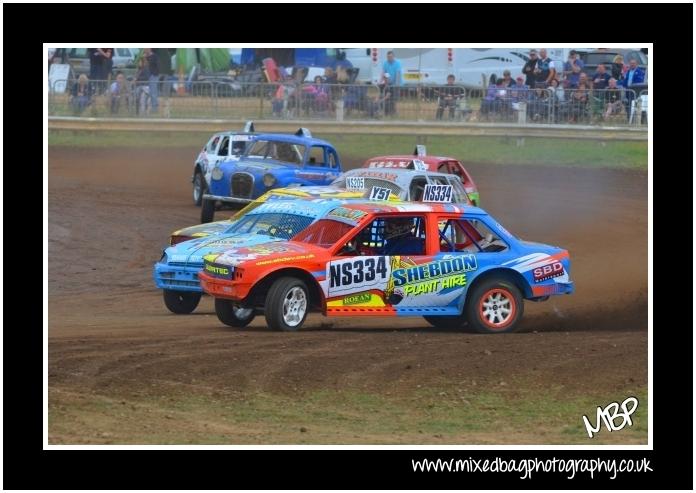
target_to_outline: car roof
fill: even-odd
[[[308,145],[317,145],[333,147],[329,142],[319,139],[293,135],[294,134],[271,133],[257,133],[255,135],[257,139],[273,140],[295,144]]]
[[[459,161],[459,160],[451,157],[426,155],[427,156],[419,156],[411,154],[405,155],[389,155],[373,157],[365,161],[364,166],[373,161],[407,161],[409,162],[415,159],[419,159],[428,165],[437,165],[444,161]]]
[[[406,213],[450,213],[457,214],[468,213],[480,215],[487,215],[487,213],[478,207],[462,204],[439,203],[405,202],[401,204],[390,204],[386,202],[356,201],[351,201],[340,206],[344,208],[371,214],[393,213],[397,214]]]
[[[344,174],[354,176],[368,176],[378,178],[383,174],[386,179],[387,175],[393,174],[400,178],[404,177],[409,178],[415,176],[420,176],[424,175],[431,176],[453,176],[459,178],[455,175],[435,171],[425,170],[418,170],[403,168],[385,168],[379,167],[377,168],[358,168],[346,171]]]

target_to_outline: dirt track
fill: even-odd
[[[151,270],[171,230],[198,222],[199,210],[191,203],[189,178],[196,149],[84,149],[50,148],[49,157],[49,388],[54,392],[74,395],[98,394],[115,398],[151,391],[163,395],[185,392],[268,392],[291,395],[317,389],[354,389],[407,394],[415,388],[456,378],[477,378],[479,385],[514,376],[534,387],[559,386],[568,394],[619,390],[629,381],[640,387],[647,384],[647,176],[645,172],[575,168],[469,165],[469,169],[479,185],[483,205],[513,233],[532,240],[565,246],[570,251],[576,294],[537,304],[527,303],[522,333],[491,337],[436,330],[420,319],[326,319],[315,314],[299,333],[274,333],[265,328],[262,316],[243,332],[223,326],[216,318],[211,300],[205,297],[193,316],[174,316],[167,311],[151,278]],[[87,439],[51,434],[51,441],[83,442]]]

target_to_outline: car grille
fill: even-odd
[[[253,188],[254,180],[253,176],[247,173],[240,173],[234,173],[231,178],[231,196],[239,198],[251,198]]]

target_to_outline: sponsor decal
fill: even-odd
[[[350,209],[343,207],[339,207],[333,210],[326,216],[329,218],[337,218],[346,219],[358,222],[362,218],[368,214],[363,211],[354,209]]]
[[[325,175],[321,173],[301,172],[297,171],[299,172],[296,172],[296,176],[304,179],[311,180],[323,180],[327,177]]]
[[[233,135],[232,137],[232,141],[238,142],[241,141],[250,141],[251,139],[252,138],[248,135]]]
[[[368,166],[372,168],[407,168],[410,162],[406,160],[396,161],[389,160],[387,161],[374,161],[370,162]]]
[[[396,305],[407,296],[416,296],[443,292],[465,287],[467,283],[466,272],[476,270],[477,266],[476,257],[471,254],[445,259],[439,259],[435,261],[419,265],[403,260],[398,257],[392,257],[393,266],[391,279],[385,295],[390,304]]]
[[[228,279],[232,277],[233,268],[227,266],[206,262],[204,266],[204,270],[208,273],[216,277],[220,277]]]
[[[247,247],[245,251],[251,252],[257,254],[265,255],[289,251],[289,248],[285,246],[281,243],[269,243],[267,244],[263,244]]]
[[[429,184],[425,186],[422,201],[425,202],[445,202],[449,203],[452,202],[453,193],[453,189],[452,185],[432,185]]]
[[[561,276],[564,274],[564,270],[563,266],[561,262],[556,261],[552,263],[541,267],[535,268],[532,270],[534,282],[542,282],[552,278]]]
[[[347,296],[343,298],[343,305],[353,305],[358,304],[369,303],[372,297],[370,293],[358,293],[358,294]]]
[[[346,188],[349,190],[365,190],[365,181],[364,177],[358,177],[352,176],[346,178]]]
[[[316,257],[314,254],[309,254],[307,255],[303,255],[287,257],[284,257],[268,260],[257,262],[255,265],[259,266],[278,263],[286,262],[290,262],[309,259]]]
[[[391,192],[390,188],[379,187],[373,186],[369,196],[369,200],[384,201],[389,200]]]
[[[381,179],[387,181],[396,182],[399,176],[392,173],[381,171],[361,170],[355,173],[361,177]]]

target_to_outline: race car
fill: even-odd
[[[504,333],[516,330],[523,315],[523,299],[542,301],[553,295],[573,293],[575,287],[569,277],[570,263],[568,251],[558,247],[523,241],[512,235],[492,217],[480,208],[448,204],[381,204],[365,202],[340,205],[287,242],[240,247],[204,256],[204,266],[199,278],[203,291],[214,296],[217,316],[226,325],[241,327],[251,322],[256,311],[263,311],[269,328],[289,331],[298,330],[303,324],[309,311],[316,310],[328,316],[421,316],[435,327],[461,327],[465,324],[480,333]],[[243,320],[236,315],[240,309],[248,310]]]
[[[171,312],[179,314],[191,313],[198,305],[202,292],[198,280],[198,275],[203,266],[203,255],[223,251],[234,246],[250,246],[254,244],[288,240],[326,212],[352,197],[362,200],[363,192],[347,192],[343,190],[325,190],[330,187],[315,187],[323,189],[312,195],[303,191],[303,197],[310,197],[305,199],[286,193],[270,192],[263,196],[266,203],[252,203],[242,215],[232,221],[220,221],[212,224],[223,231],[207,231],[187,232],[194,235],[207,233],[207,236],[199,237],[182,242],[178,241],[164,250],[161,258],[154,266],[153,276],[156,286],[163,291],[164,303]]]
[[[194,168],[192,177],[193,191],[193,198],[195,205],[200,206],[202,202],[203,195],[208,189],[210,183],[211,173],[215,164],[222,161],[238,159],[244,152],[249,144],[253,141],[255,130],[252,121],[246,123],[242,131],[229,131],[216,133],[210,138],[197,157],[194,163]]]
[[[477,206],[480,206],[480,200],[478,188],[471,176],[459,160],[450,157],[436,156],[428,156],[426,148],[422,145],[417,145],[413,155],[390,155],[373,157],[365,161],[363,168],[414,169],[432,171],[457,175],[460,179],[472,203]]]
[[[341,163],[335,148],[328,142],[313,138],[307,129],[301,128],[294,134],[257,134],[249,147],[238,160],[218,162],[212,170],[209,193],[203,195],[201,222],[205,223],[213,220],[217,205],[232,205],[247,204],[267,191],[271,189],[296,185],[329,185],[341,172]]]
[[[370,193],[388,194],[387,200],[396,199],[407,201],[422,201],[425,184],[451,185],[451,203],[470,204],[469,198],[457,176],[434,172],[426,172],[407,169],[372,170],[360,168],[345,172],[329,186],[307,186],[273,189],[258,198],[236,213],[228,220],[200,224],[175,231],[170,237],[170,246],[198,237],[203,237],[218,233],[229,227],[230,223],[268,200],[299,198],[370,198]]]

